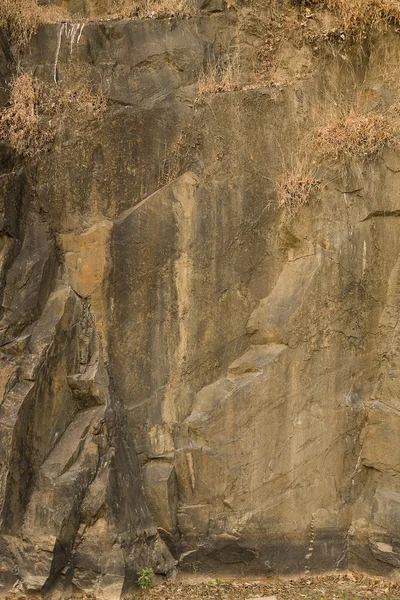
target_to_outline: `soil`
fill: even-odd
[[[151,600],[266,600],[385,600],[400,600],[400,580],[391,580],[354,573],[334,574],[317,576],[250,581],[238,580],[222,580],[218,578],[204,580],[204,578],[162,583],[149,589],[139,590],[134,594],[134,599]]]

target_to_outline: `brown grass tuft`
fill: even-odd
[[[228,54],[218,59],[209,62],[205,68],[201,71],[198,83],[198,98],[202,98],[210,94],[240,90],[243,86],[241,81],[240,72],[239,61],[237,57],[233,57]]]
[[[177,16],[189,16],[195,14],[196,11],[195,0],[113,0],[108,4],[107,17],[118,18],[129,18],[133,17],[146,18],[151,18]],[[105,16],[103,12],[98,13],[98,11],[94,14],[90,14],[91,17],[98,17]]]
[[[16,153],[27,158],[31,158],[43,151],[54,138],[56,131],[61,128],[64,122],[69,119],[80,120],[98,118],[106,110],[106,100],[101,93],[94,94],[86,87],[69,87],[65,84],[45,84],[27,73],[23,73],[13,79],[10,86],[10,98],[9,105],[0,112],[0,138],[8,143]]]
[[[194,0],[143,0],[138,2],[139,8],[139,16],[143,17],[154,16],[152,17],[167,16],[190,16],[196,12],[195,4]]]
[[[31,157],[43,148],[49,139],[51,135],[49,128],[43,126],[39,114],[39,108],[42,91],[42,85],[28,73],[25,73],[13,79],[10,90],[10,105],[0,113],[0,138],[8,142],[13,149],[19,154],[24,156]]]
[[[92,92],[86,85],[82,86],[71,85],[61,82],[62,83],[48,85],[44,87],[41,109],[45,115],[46,112],[56,116],[63,121],[67,119],[78,120],[86,120],[97,119],[105,112],[107,105],[107,101],[102,91]]]
[[[13,44],[19,49],[24,49],[29,43],[31,37],[35,32],[40,24],[62,22],[70,20],[68,12],[62,8],[52,5],[39,6],[37,0],[0,0],[0,28],[8,29]],[[107,12],[107,17],[122,18],[136,17],[143,18],[152,18],[172,16],[190,16],[196,13],[195,0],[112,0],[109,4],[109,8]],[[88,16],[95,17],[100,17],[105,15],[101,13]]]
[[[39,6],[36,0],[0,0],[0,27],[8,30],[13,44],[21,49],[25,48],[29,43],[31,37],[41,23],[52,23],[68,19],[67,13],[58,7],[52,6]]]
[[[400,21],[400,4],[399,0],[327,0],[327,5],[337,11],[344,26],[347,30],[363,32],[366,28],[377,27],[391,23]]]
[[[302,6],[308,6],[326,8],[330,9],[338,15],[342,27],[349,33],[355,35],[365,34],[368,29],[375,28],[383,28],[391,23],[400,23],[400,4],[399,0],[292,0],[293,3]]]
[[[360,114],[352,110],[349,114],[338,118],[317,130],[315,136],[316,160],[333,162],[344,161],[353,158],[370,159],[380,155],[385,146],[397,144],[398,130],[386,115],[374,113]]]
[[[305,162],[297,159],[294,165],[290,168],[284,167],[281,175],[276,183],[277,189],[278,205],[283,210],[285,215],[290,218],[294,217],[302,207],[309,205],[315,197],[315,193],[319,190],[320,181],[316,179],[313,169]]]

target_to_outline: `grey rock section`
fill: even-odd
[[[143,566],[151,566],[156,573],[166,574],[174,568],[175,561],[158,534],[145,502],[142,481],[131,433],[127,428],[125,410],[115,393],[109,377],[106,351],[103,346],[101,324],[95,321],[96,298],[86,295],[85,283],[73,278],[72,263],[64,262],[61,246],[64,240],[33,185],[41,171],[24,167],[8,148],[1,148],[0,214],[1,238],[0,257],[1,283],[0,358],[1,362],[0,441],[0,591],[5,592],[10,589],[50,596],[83,592],[107,598],[118,598],[135,582],[137,570]],[[55,198],[45,197],[49,205]],[[88,285],[93,281],[89,272]]]
[[[17,571],[19,584],[25,590],[46,593],[57,589],[63,593],[70,589],[79,589],[110,598],[119,597],[140,566],[151,564],[156,571],[165,573],[175,564],[159,538],[145,507],[137,464],[121,410],[111,395],[107,371],[101,356],[101,344],[90,313],[85,304],[69,287],[61,286],[51,294],[43,312],[27,335],[27,347],[23,358],[13,355],[3,367],[5,391],[1,407],[2,465],[1,477],[5,490],[2,509],[2,539],[15,562],[9,570]]]

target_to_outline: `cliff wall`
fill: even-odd
[[[65,23],[40,26],[17,64],[6,33],[1,36],[0,74],[3,82],[0,100],[7,107],[9,78],[20,68],[48,86],[89,84],[106,98],[106,109],[97,118],[69,115],[61,121],[55,137],[33,158],[20,157],[5,141],[0,151],[1,229],[0,573],[4,592],[13,586],[51,596],[73,589],[112,598],[128,591],[140,567],[151,566],[156,573],[169,574],[176,568],[217,573],[282,573],[357,568],[390,575],[400,566],[399,333],[400,255],[399,219],[400,154],[395,143],[385,143],[377,156],[357,155],[330,162],[311,153],[311,133],[344,114],[390,115],[396,131],[400,42],[395,27],[356,40],[331,25],[331,14],[284,6],[226,6],[212,3],[194,16]],[[279,182],[297,172],[301,192],[309,180],[316,188],[291,212],[279,198]],[[272,58],[262,64],[268,41]],[[300,171],[307,162],[314,177]],[[230,84],[223,80],[230,68]]]

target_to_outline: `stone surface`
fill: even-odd
[[[176,568],[242,575],[321,571],[356,567],[380,573],[394,574],[400,565],[399,349],[400,251],[398,231],[399,154],[389,148],[374,162],[320,167],[321,187],[314,202],[302,207],[294,219],[284,217],[277,203],[276,182],[311,126],[336,110],[336,93],[350,94],[355,79],[366,106],[384,106],[395,93],[381,73],[388,40],[376,39],[368,54],[318,56],[306,44],[299,48],[286,39],[280,48],[279,83],[196,98],[196,87],[206,65],[239,39],[257,51],[263,29],[255,14],[215,10],[189,18],[92,22],[42,26],[20,64],[45,81],[87,82],[101,86],[109,102],[101,120],[65,121],[51,148],[33,163],[17,158],[5,145],[0,148],[0,363],[0,582],[5,591],[15,585],[24,592],[56,597],[78,592],[114,599],[128,592],[143,566],[165,576]],[[0,78],[6,80],[13,68],[6,36],[0,37]],[[390,49],[395,82],[400,43],[393,34]]]

